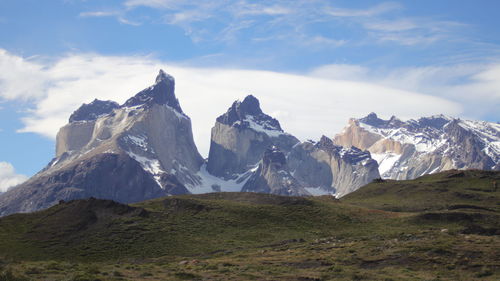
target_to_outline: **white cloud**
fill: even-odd
[[[0,48],[0,98],[8,100],[15,99],[28,100],[26,99],[40,98],[44,96],[49,78],[46,74],[43,68],[43,65],[33,62],[33,60],[14,55]]]
[[[28,178],[27,176],[19,174],[15,174],[15,170],[11,163],[5,162],[0,162],[0,192],[4,192],[8,190],[11,187],[19,184],[27,180]]]
[[[296,75],[266,71],[234,69],[190,67],[166,63],[150,57],[131,57],[105,56],[93,54],[73,54],[61,58],[54,63],[30,62],[27,67],[39,70],[38,76],[47,78],[43,83],[33,84],[30,92],[40,93],[34,101],[33,107],[23,119],[25,127],[20,132],[32,132],[53,138],[60,127],[66,123],[70,114],[84,102],[88,103],[94,99],[114,100],[121,103],[152,83],[159,68],[162,68],[176,77],[176,92],[184,111],[192,118],[195,140],[201,152],[206,155],[209,147],[210,130],[217,116],[225,112],[234,100],[241,99],[250,93],[260,98],[263,110],[279,118],[284,129],[302,139],[317,139],[323,134],[332,136],[344,126],[349,118],[363,116],[373,111],[383,116],[397,115],[402,118],[408,118],[441,113],[452,115],[461,114],[463,105],[443,98],[426,95],[410,89],[397,89],[375,81],[361,82],[355,76],[362,76],[370,71],[361,67],[351,66],[326,67],[306,75]],[[493,73],[480,76],[484,81],[495,77]],[[326,69],[334,69],[337,75],[328,76]],[[25,60],[3,51],[4,56],[16,57],[20,62]],[[6,93],[9,98],[16,98],[16,93]],[[18,92],[20,98],[24,97],[23,92]],[[0,73],[5,73],[5,69],[0,69]],[[342,74],[342,69],[349,70]]]
[[[463,109],[461,116],[467,118],[480,119],[490,115],[500,119],[498,111],[500,104],[500,62],[493,62],[489,64],[462,64],[443,66],[433,66],[389,69],[377,68],[371,69],[354,65],[328,65],[320,67],[312,71],[311,75],[328,79],[348,79],[354,81],[363,81],[401,90],[418,92],[446,99],[462,105]]]

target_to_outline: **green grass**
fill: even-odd
[[[494,181],[500,186],[500,173],[492,171],[469,170],[465,171],[450,170],[446,172],[430,175],[423,176],[414,180],[404,181],[394,181],[390,180],[382,182],[376,182],[369,184],[361,189],[344,197],[343,201],[349,203],[370,208],[399,212],[403,211],[414,212],[443,210],[454,209],[464,209],[477,207],[490,210],[496,212],[500,211],[500,206],[497,201],[500,195],[500,188],[494,189]]]
[[[413,181],[373,183],[341,200],[330,197],[302,198],[250,193],[217,193],[201,195],[188,195],[156,199],[127,206],[109,201],[93,199],[67,202],[37,213],[12,215],[0,219],[0,277],[8,275],[15,280],[308,280],[498,280],[500,275],[498,271],[500,246],[498,235],[498,211],[499,193],[491,190],[492,182],[500,177],[498,172],[469,171],[457,176],[450,172],[424,177]]]

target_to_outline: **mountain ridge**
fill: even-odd
[[[207,160],[202,158],[194,143],[191,120],[183,111],[175,94],[175,79],[161,69],[152,85],[132,96],[120,106],[117,102],[95,100],[76,109],[69,118],[69,122],[58,131],[56,146],[56,157],[42,170],[26,182],[0,195],[0,216],[16,212],[30,212],[56,204],[60,200],[68,200],[93,196],[127,203],[168,195],[225,191],[269,192],[276,194],[301,195],[333,195],[340,198],[379,178],[410,179],[426,174],[456,168],[462,169],[473,168],[500,170],[500,124],[457,119],[441,115],[403,121],[394,116],[387,120],[380,119],[374,112],[360,119],[352,118],[343,132],[332,138],[323,136],[317,141],[301,141],[284,130],[278,120],[263,112],[258,99],[253,94],[232,103],[226,112],[217,117],[211,132],[210,149]],[[271,155],[279,155],[284,161],[273,162]],[[113,175],[118,179],[111,180],[105,175]]]

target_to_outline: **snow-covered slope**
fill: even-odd
[[[489,170],[500,170],[500,125],[495,123],[480,121],[475,121],[456,119],[442,115],[421,118],[417,120],[402,121],[395,117],[388,120],[381,120],[374,112],[365,117],[358,119],[351,119],[348,126],[339,134],[334,139],[336,143],[345,146],[354,146],[371,152],[372,156],[379,164],[380,173],[384,178],[399,179],[411,179],[426,174],[454,168],[459,169],[473,168]]]

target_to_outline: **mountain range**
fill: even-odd
[[[500,124],[456,119],[440,115],[405,121],[393,117],[389,120],[381,120],[374,112],[361,119],[351,119],[343,132],[331,138],[324,136],[317,141],[301,141],[283,130],[279,121],[263,112],[258,99],[251,95],[233,103],[228,110],[217,118],[212,129],[208,159],[203,159],[194,142],[190,118],[183,111],[175,93],[175,79],[160,69],[154,84],[138,93],[121,105],[115,102],[95,100],[78,108],[69,118],[69,122],[58,131],[56,142],[56,157],[42,170],[27,181],[0,195],[0,216],[21,212],[30,212],[53,206],[61,200],[66,200],[94,197],[129,203],[170,195],[231,191],[258,192],[292,196],[331,195],[342,197],[379,178],[396,179],[413,179],[422,175],[452,169],[469,169],[500,170]]]

